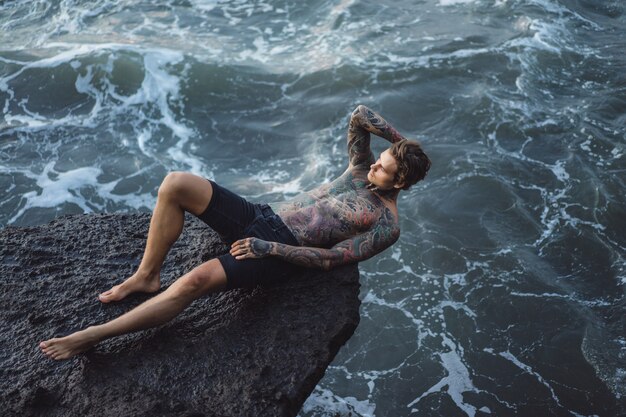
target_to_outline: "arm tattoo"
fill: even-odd
[[[392,143],[405,139],[397,130],[390,125],[379,115],[363,105],[359,105],[352,114],[349,125],[348,138],[348,151],[351,165],[370,164],[374,162],[373,156],[370,149],[370,132],[385,139]]]
[[[396,242],[401,232],[397,225],[378,225],[369,231],[353,238],[342,241],[329,249],[310,247],[300,247],[287,245],[280,243],[272,242],[271,254],[292,263],[306,267],[328,270],[338,266],[363,261],[379,253]]]

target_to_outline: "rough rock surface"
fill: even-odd
[[[97,294],[117,283],[135,271],[143,252],[150,218],[148,214],[119,215],[97,215],[92,214],[59,218],[47,225],[27,228],[6,227],[0,231],[0,416],[170,416],[295,416],[340,348],[352,335],[359,321],[358,269],[352,266],[325,273],[314,271],[279,284],[247,290],[240,289],[206,296],[196,301],[177,318],[160,327],[108,340],[76,358],[58,362],[46,358],[39,350],[38,342],[112,319],[149,298],[149,295],[133,295],[120,302],[106,305],[97,301]],[[187,218],[184,232],[167,257],[161,277],[164,288],[193,267],[226,250],[214,233],[195,218]]]

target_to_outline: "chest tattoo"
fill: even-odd
[[[340,241],[356,236],[369,230],[376,224],[394,222],[391,212],[382,201],[366,188],[367,183],[356,179],[350,174],[345,174],[332,183],[323,185],[290,201],[281,204],[279,213],[281,217],[303,246],[314,246],[329,247]]]

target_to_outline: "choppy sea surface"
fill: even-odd
[[[428,178],[399,197],[402,234],[396,246],[361,265],[361,323],[306,402],[299,416],[612,416],[626,413],[625,237],[626,233],[626,5],[621,1],[567,0],[319,0],[305,1],[181,0],[177,1],[37,0],[0,2],[0,226],[44,224],[57,216],[76,213],[152,211],[159,183],[168,171],[183,170],[209,177],[254,201],[279,201],[340,175],[347,165],[345,140],[349,114],[358,103],[375,109],[407,136],[421,141],[434,163]],[[386,141],[372,137],[374,151],[384,150]]]

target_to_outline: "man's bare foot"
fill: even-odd
[[[59,360],[67,359],[72,357],[87,350],[99,342],[98,338],[92,328],[88,328],[84,330],[79,331],[65,337],[59,338],[54,338],[40,343],[39,346],[45,355],[52,359]]]
[[[141,292],[152,293],[158,291],[160,288],[160,274],[158,273],[151,275],[142,274],[138,271],[121,284],[114,286],[109,290],[102,293],[98,297],[101,302],[106,303],[114,301],[118,301],[124,298],[128,295],[135,292]]]

